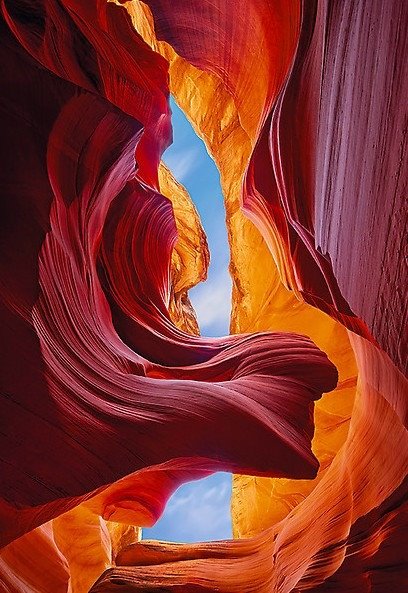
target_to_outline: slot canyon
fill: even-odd
[[[1,335],[0,488],[0,593],[406,593],[408,589],[408,388],[407,376],[408,198],[408,1],[391,0],[0,0],[1,125],[0,302]],[[184,113],[217,167],[224,203],[232,288],[228,336],[202,336],[189,292],[207,278],[211,254],[197,206],[163,155],[172,142],[171,96]],[[217,473],[232,473],[231,539],[179,543],[143,538],[143,530],[158,522],[170,497],[183,484]]]

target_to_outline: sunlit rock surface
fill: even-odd
[[[2,378],[0,535],[0,582],[5,592],[162,591],[280,592],[301,591],[382,592],[408,589],[407,514],[408,464],[406,354],[406,188],[407,4],[399,2],[196,1],[154,0],[124,4],[74,0],[31,2],[2,1],[2,241],[1,260]],[[196,319],[188,299],[188,289],[205,277],[209,254],[198,216],[187,193],[159,161],[171,138],[168,92],[172,93],[206,143],[219,169],[226,204],[233,284],[232,337],[211,340],[199,338]],[[234,541],[191,545],[141,543],[137,526],[153,524],[178,484],[218,469],[235,471],[232,505]]]
[[[208,249],[206,237],[197,212],[185,188],[177,182],[167,167],[161,162],[159,169],[159,184],[160,190],[172,203],[177,231],[177,239],[172,253],[171,268],[171,283],[172,293],[170,298],[169,311],[172,321],[181,329],[191,334],[199,335],[199,329],[196,317],[188,296],[188,290],[201,281],[206,279],[210,255]]]

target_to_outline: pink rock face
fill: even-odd
[[[320,464],[312,450],[314,402],[337,386],[337,368],[308,337],[291,333],[271,332],[207,339],[186,334],[173,324],[169,311],[172,292],[171,257],[177,236],[172,204],[159,192],[158,165],[171,139],[167,61],[138,35],[125,8],[102,0],[42,0],[33,5],[23,0],[1,1],[2,65],[0,315],[1,328],[0,535],[0,583],[4,591],[67,591],[74,581],[68,539],[45,523],[83,504],[98,524],[89,523],[102,542],[106,530],[98,518],[148,526],[158,518],[169,496],[180,483],[220,469],[244,474],[307,480],[315,477]],[[340,2],[148,0],[158,40],[164,40],[189,63],[217,77],[233,99],[242,126],[253,143],[242,194],[243,210],[256,222],[277,262],[283,281],[299,298],[327,313],[348,328],[358,367],[357,391],[348,436],[310,494],[286,518],[251,539],[188,546],[123,544],[112,567],[100,577],[91,591],[261,592],[320,591],[375,592],[407,590],[408,581],[405,545],[408,458],[406,381],[396,367],[406,371],[406,220],[407,42],[408,4],[401,2]],[[35,547],[42,570],[21,561]],[[264,49],[256,78],[253,72],[259,46]],[[40,581],[49,567],[50,580]]]

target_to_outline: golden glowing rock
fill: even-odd
[[[112,548],[110,534],[106,523],[100,516],[96,515],[84,505],[79,506],[53,520],[52,524],[54,539],[56,545],[67,561],[70,575],[70,585],[73,592],[78,593],[86,593],[101,573],[112,564]],[[126,526],[121,526],[122,530],[126,530]]]
[[[194,205],[187,191],[181,184],[177,182],[169,169],[162,162],[159,169],[159,185],[161,193],[168,198],[172,203],[177,229],[177,240],[172,255],[172,292],[169,309],[173,321],[179,328],[192,334],[200,334],[195,314],[188,297],[188,290],[206,278],[209,259],[209,253],[205,234],[201,225],[199,217]]]

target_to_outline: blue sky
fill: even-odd
[[[196,206],[206,233],[211,256],[208,279],[190,291],[189,295],[196,312],[202,335],[209,336],[220,336],[229,334],[229,326],[231,295],[231,280],[228,272],[229,252],[225,222],[225,212],[217,168],[208,154],[204,144],[196,135],[186,117],[172,99],[171,106],[173,113],[173,143],[165,153],[163,159],[180,183],[186,187]],[[204,541],[231,538],[230,500],[231,494],[231,474],[219,472],[209,477],[185,484],[178,489],[170,499],[162,517],[153,528],[143,530],[143,538],[180,542]]]
[[[166,150],[163,159],[180,183],[186,187],[196,206],[207,236],[211,257],[207,282],[202,283],[190,290],[189,296],[197,314],[202,336],[219,336],[228,334],[231,302],[231,279],[228,271],[229,251],[225,221],[225,212],[218,170],[209,155],[203,142],[198,138],[184,114],[172,99],[171,101],[173,128],[173,144]]]
[[[152,528],[143,530],[143,538],[177,542],[190,542],[228,539],[232,537],[230,512],[231,482],[231,474],[219,472],[209,477],[182,485],[168,501],[164,514]]]

